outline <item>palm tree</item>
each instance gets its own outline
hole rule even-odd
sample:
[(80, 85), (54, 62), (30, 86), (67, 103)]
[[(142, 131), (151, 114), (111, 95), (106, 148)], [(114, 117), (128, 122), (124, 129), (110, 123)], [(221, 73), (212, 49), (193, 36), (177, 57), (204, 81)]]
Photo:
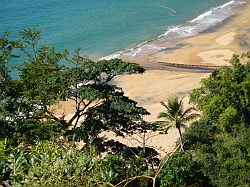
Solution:
[(166, 104), (163, 102), (160, 104), (166, 108), (166, 111), (159, 113), (158, 117), (156, 118), (162, 118), (166, 120), (162, 121), (157, 121), (157, 122), (162, 128), (162, 130), (166, 133), (170, 128), (174, 128), (173, 127), (178, 129), (180, 138), (180, 142), (181, 150), (184, 152), (183, 144), (182, 139), (182, 135), (181, 128), (185, 128), (186, 130), (186, 125), (184, 124), (190, 121), (193, 120), (199, 116), (199, 114), (197, 113), (192, 113), (195, 109), (195, 111), (197, 110), (193, 107), (190, 107), (185, 110), (184, 109), (183, 102), (181, 98), (179, 101), (178, 97), (172, 97), (168, 99), (167, 104)]

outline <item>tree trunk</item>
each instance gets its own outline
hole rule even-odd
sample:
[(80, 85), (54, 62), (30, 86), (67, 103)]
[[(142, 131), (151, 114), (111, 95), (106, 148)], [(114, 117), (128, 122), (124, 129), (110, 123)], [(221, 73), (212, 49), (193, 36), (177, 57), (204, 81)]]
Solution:
[(153, 178), (153, 186), (151, 187), (155, 187), (156, 183), (156, 179), (155, 181), (156, 178)]
[(180, 141), (181, 151), (184, 152), (183, 144), (182, 140), (182, 136), (181, 129), (179, 127), (178, 129), (180, 137)]

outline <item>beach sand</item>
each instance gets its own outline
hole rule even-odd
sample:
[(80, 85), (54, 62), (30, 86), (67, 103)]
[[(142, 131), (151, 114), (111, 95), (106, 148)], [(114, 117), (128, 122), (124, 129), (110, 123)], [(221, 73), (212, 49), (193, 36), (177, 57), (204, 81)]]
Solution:
[[(145, 117), (145, 120), (152, 121), (156, 121), (159, 113), (165, 109), (158, 103), (167, 100), (167, 98), (177, 96), (184, 99), (185, 106), (188, 106), (188, 94), (191, 90), (200, 86), (200, 80), (204, 77), (208, 77), (210, 73), (190, 69), (180, 68), (176, 68), (165, 66), (169, 63), (178, 64), (185, 64), (195, 66), (214, 66), (229, 65), (229, 61), (233, 54), (240, 54), (249, 50), (250, 50), (250, 7), (248, 3), (238, 11), (236, 16), (232, 17), (224, 22), (224, 24), (219, 27), (210, 30), (197, 36), (181, 39), (177, 44), (178, 48), (174, 48), (169, 50), (157, 51), (153, 53), (149, 52), (145, 54), (131, 58), (125, 56), (121, 58), (126, 61), (135, 62), (145, 67), (151, 67), (144, 74), (130, 75), (125, 75), (117, 76), (114, 80), (114, 82), (117, 86), (122, 87), (126, 95), (138, 102), (138, 105), (147, 109), (152, 114)], [(166, 152), (170, 152), (179, 136), (177, 129), (172, 129), (168, 134), (155, 136), (147, 142), (147, 146), (155, 147), (158, 150), (164, 150)], [(106, 136), (111, 139), (114, 138), (121, 141), (130, 146), (141, 145), (134, 141), (129, 138), (125, 139), (115, 137), (111, 134), (107, 132)], [(69, 115), (74, 112), (69, 107), (66, 107), (70, 110), (62, 110)], [(168, 46), (168, 42), (165, 43), (166, 49)]]
[[(213, 66), (219, 66), (227, 64), (232, 55), (241, 53), (250, 49), (250, 7), (249, 3), (244, 5), (238, 10), (234, 10), (237, 11), (236, 16), (231, 17), (224, 21), (222, 25), (215, 28), (209, 30), (196, 36), (182, 39), (178, 41), (151, 41), (152, 45), (157, 45), (162, 46), (167, 49), (154, 52), (149, 51), (146, 53), (131, 57), (125, 55), (121, 57), (125, 60), (139, 63), (143, 66), (150, 64), (150, 67), (154, 68), (154, 64), (157, 68), (157, 65), (166, 63), (185, 64), (190, 65)], [(171, 44), (174, 43), (174, 46)]]

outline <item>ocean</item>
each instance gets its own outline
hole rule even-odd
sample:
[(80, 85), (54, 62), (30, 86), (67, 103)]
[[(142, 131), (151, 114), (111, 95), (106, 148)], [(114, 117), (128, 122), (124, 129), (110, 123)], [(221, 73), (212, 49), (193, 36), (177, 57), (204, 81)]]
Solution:
[(82, 54), (94, 59), (98, 59), (104, 57), (110, 58), (119, 57), (119, 54), (129, 51), (131, 55), (135, 55), (136, 51), (142, 51), (143, 49), (150, 50), (150, 46), (145, 44), (149, 41), (156, 39), (165, 40), (175, 38), (195, 35), (219, 24), (228, 18), (233, 14), (233, 8), (243, 3), (248, 0), (235, 0), (231, 1), (221, 0), (208, 0), (204, 1), (198, 0), (119, 0), (76, 0), (72, 1), (66, 0), (45, 0), (41, 1), (37, 0), (1, 0), (0, 4), (0, 32), (10, 31), (13, 38), (15, 38), (21, 29), (37, 26), (42, 30), (42, 42), (55, 45), (58, 50), (68, 49), (73, 50), (77, 48), (81, 48)]

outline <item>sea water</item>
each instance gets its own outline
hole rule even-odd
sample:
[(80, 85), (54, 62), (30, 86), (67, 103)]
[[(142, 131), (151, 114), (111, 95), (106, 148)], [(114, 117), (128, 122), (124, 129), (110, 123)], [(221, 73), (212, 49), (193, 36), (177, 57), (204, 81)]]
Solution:
[(142, 50), (141, 46), (149, 41), (156, 38), (167, 39), (175, 37), (190, 36), (195, 35), (221, 22), (233, 14), (231, 9), (247, 0), (208, 0), (204, 1), (198, 0), (72, 0), (42, 0), (0, 0), (0, 32), (11, 31), (13, 37), (17, 36), (18, 32), (25, 28), (30, 28), (36, 26), (43, 31), (42, 36), (42, 42), (55, 45), (58, 50), (66, 49), (70, 50), (81, 48), (82, 54), (89, 56), (90, 58), (97, 59), (106, 56), (115, 57), (122, 52), (131, 50), (139, 47)]

